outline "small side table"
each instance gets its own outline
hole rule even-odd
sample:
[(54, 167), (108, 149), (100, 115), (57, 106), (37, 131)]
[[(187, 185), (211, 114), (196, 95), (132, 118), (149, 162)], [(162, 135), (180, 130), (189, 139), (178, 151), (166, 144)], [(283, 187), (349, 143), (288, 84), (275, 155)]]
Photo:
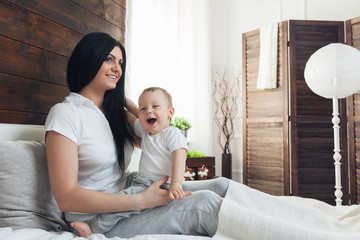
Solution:
[(209, 171), (208, 170), (207, 177), (209, 179), (211, 179), (215, 177), (215, 157), (199, 157), (197, 158), (187, 158), (186, 163), (186, 167), (189, 168), (193, 169), (193, 171), (197, 174), (194, 176), (194, 180), (198, 180), (197, 171), (198, 168), (206, 167)]

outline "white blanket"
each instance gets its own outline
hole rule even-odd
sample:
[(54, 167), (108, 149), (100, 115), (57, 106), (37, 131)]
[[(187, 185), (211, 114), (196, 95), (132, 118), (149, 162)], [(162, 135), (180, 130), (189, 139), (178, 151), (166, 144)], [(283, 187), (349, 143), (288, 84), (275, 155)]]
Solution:
[[(231, 180), (227, 194), (222, 204), (219, 216), (219, 225), (216, 233), (213, 239), (225, 240), (229, 239), (260, 240), (267, 240), (269, 239), (278, 240), (351, 240), (360, 239), (360, 205), (334, 207), (321, 201), (297, 197), (281, 197), (269, 195), (235, 182)], [(74, 236), (71, 232), (54, 233), (38, 229), (22, 229), (13, 231), (11, 228), (0, 228), (0, 240), (12, 240), (16, 239), (27, 240), (56, 240), (85, 239)], [(144, 235), (130, 238), (134, 240), (168, 240), (211, 239), (207, 237), (176, 235)], [(90, 240), (103, 240), (108, 239), (100, 234), (95, 234), (88, 238)], [(113, 240), (119, 240), (124, 238), (110, 238)]]
[(345, 240), (360, 239), (360, 206), (357, 205), (336, 207), (317, 200), (295, 197), (280, 197), (269, 195), (232, 181), (229, 186), (227, 194), (223, 202), (220, 212), (218, 229), (214, 239), (243, 239), (250, 240), (252, 239), (297, 240), (318, 240), (343, 239)]

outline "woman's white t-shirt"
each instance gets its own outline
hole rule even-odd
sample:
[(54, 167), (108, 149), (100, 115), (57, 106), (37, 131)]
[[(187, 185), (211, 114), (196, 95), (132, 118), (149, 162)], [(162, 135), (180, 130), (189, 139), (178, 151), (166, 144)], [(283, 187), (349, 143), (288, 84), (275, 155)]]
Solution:
[[(66, 137), (75, 143), (78, 147), (78, 155), (79, 167), (78, 178), (79, 186), (85, 188), (103, 192), (115, 192), (125, 187), (125, 180), (128, 174), (126, 171), (122, 177), (118, 163), (115, 142), (108, 122), (102, 111), (90, 100), (79, 94), (71, 92), (64, 101), (53, 106), (48, 114), (45, 125), (45, 131), (54, 131)], [(82, 214), (69, 212), (64, 214), (68, 221), (84, 221), (92, 218), (96, 214)], [(130, 145), (125, 148), (125, 168), (126, 170), (131, 160), (132, 148)]]

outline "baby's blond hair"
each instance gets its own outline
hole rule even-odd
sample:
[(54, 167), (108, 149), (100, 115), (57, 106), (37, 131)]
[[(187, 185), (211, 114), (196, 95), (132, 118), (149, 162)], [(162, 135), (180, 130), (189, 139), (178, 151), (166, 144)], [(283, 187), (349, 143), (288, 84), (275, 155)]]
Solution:
[(163, 92), (166, 98), (168, 99), (169, 107), (172, 107), (172, 97), (170, 93), (164, 89), (160, 87), (150, 87), (143, 90), (143, 91), (140, 95), (139, 100), (140, 98), (144, 93), (149, 92), (153, 92), (158, 90)]

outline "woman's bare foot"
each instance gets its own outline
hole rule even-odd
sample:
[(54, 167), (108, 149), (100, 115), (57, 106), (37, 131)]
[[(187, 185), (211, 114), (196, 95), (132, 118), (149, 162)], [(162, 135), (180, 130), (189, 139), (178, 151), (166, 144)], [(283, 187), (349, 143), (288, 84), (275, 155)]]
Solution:
[(83, 222), (73, 222), (72, 221), (71, 226), (74, 228), (79, 232), (80, 236), (80, 237), (87, 238), (91, 235), (93, 234), (93, 233), (90, 227), (87, 223)]

